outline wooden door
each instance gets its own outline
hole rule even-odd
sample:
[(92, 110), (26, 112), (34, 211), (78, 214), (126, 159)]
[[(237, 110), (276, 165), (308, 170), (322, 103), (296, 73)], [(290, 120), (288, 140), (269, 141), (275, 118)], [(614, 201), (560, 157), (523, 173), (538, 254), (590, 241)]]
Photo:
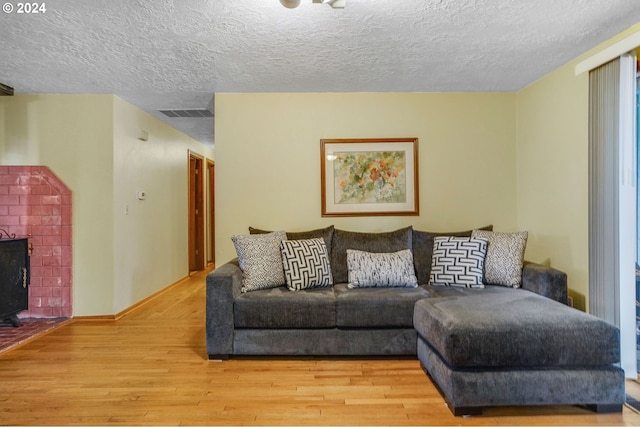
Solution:
[(203, 270), (205, 254), (204, 247), (204, 222), (203, 177), (202, 169), (203, 158), (190, 152), (189, 157), (189, 214), (189, 271), (196, 271)]
[(215, 165), (213, 161), (207, 160), (209, 184), (209, 250), (208, 263), (215, 263)]

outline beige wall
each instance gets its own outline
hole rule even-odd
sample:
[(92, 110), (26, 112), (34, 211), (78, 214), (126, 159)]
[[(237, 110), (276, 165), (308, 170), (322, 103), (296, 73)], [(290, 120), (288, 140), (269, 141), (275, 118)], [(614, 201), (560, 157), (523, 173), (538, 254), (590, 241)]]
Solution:
[(0, 97), (0, 115), (3, 119), (4, 127), (0, 129), (0, 162), (4, 165), (46, 165), (69, 186), (73, 193), (73, 315), (112, 314), (114, 297), (113, 278), (113, 163), (112, 147), (113, 135), (113, 97), (105, 95), (17, 95), (12, 97)]
[[(172, 283), (188, 276), (188, 150), (212, 159), (214, 151), (117, 97), (114, 100), (114, 176), (114, 202), (112, 208), (114, 223), (114, 311), (119, 312)], [(136, 192), (144, 190), (147, 198), (143, 201), (137, 199)], [(143, 130), (148, 133), (148, 141), (142, 141), (137, 138)], [(129, 214), (124, 214), (127, 206)]]
[[(73, 190), (73, 316), (88, 316), (116, 314), (188, 274), (187, 250), (187, 158), (189, 149), (212, 158), (213, 151), (113, 95), (17, 95), (13, 97), (0, 97), (0, 165), (47, 165)], [(148, 192), (147, 200), (140, 202), (134, 196), (139, 188)], [(137, 140), (141, 130), (148, 131), (149, 140), (144, 142)], [(124, 215), (125, 204), (129, 204), (129, 215)]]
[[(515, 93), (317, 93), (281, 94), (216, 94), (216, 257), (218, 265), (234, 257), (235, 253), (230, 237), (234, 234), (246, 234), (249, 226), (271, 229), (304, 230), (333, 224), (339, 228), (358, 231), (386, 231), (412, 224), (416, 229), (439, 231), (466, 229), (493, 224), (496, 230), (514, 230), (516, 225), (515, 140), (516, 134)], [(385, 137), (419, 137), (420, 217), (390, 217), (322, 218), (320, 200), (320, 138), (381, 138)]]
[(548, 260), (551, 265), (568, 273), (568, 283), (577, 305), (583, 305), (588, 286), (588, 85), (588, 75), (575, 76), (573, 63), (557, 70), (519, 93), (517, 99), (518, 123), (517, 178), (517, 215), (519, 228), (530, 230), (526, 257), (537, 262)]
[(519, 228), (531, 230), (527, 248), (527, 258), (538, 261), (549, 259), (553, 266), (567, 272), (571, 296), (580, 308), (588, 308), (588, 135), (588, 72), (575, 76), (575, 67), (578, 63), (620, 40), (640, 31), (640, 23), (551, 73), (518, 93), (517, 98), (517, 223)]

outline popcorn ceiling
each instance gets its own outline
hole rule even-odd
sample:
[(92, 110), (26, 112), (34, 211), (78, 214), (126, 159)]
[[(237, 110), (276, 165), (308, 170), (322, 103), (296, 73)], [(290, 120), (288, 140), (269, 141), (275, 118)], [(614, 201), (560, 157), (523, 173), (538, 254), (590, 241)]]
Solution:
[[(161, 109), (199, 109), (208, 107), (215, 92), (265, 92), (514, 91), (522, 88), (634, 24), (640, 21), (639, 0), (348, 0), (345, 10), (303, 1), (297, 9), (284, 9), (278, 0), (174, 0), (130, 1), (50, 0), (41, 14), (0, 13), (0, 81), (13, 87), (17, 93), (113, 93), (165, 121), (176, 122), (156, 112)], [(213, 143), (213, 125), (210, 120), (191, 119), (187, 133), (207, 143)]]

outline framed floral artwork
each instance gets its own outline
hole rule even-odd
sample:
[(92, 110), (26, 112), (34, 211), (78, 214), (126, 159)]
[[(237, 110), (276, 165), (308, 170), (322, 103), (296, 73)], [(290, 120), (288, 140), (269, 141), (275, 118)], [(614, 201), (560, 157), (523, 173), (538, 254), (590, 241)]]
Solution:
[(419, 215), (418, 168), (418, 138), (396, 138), (394, 139), (321, 139), (321, 199), (323, 217), (350, 216), (376, 216)]

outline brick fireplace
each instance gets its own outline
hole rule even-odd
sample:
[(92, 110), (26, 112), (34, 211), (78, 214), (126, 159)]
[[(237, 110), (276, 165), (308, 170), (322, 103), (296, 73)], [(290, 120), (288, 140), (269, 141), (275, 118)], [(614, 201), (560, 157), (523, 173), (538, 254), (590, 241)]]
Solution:
[(32, 249), (30, 263), (29, 310), (21, 313), (19, 318), (72, 317), (72, 199), (70, 189), (46, 166), (0, 166), (0, 227), (17, 238), (28, 237)]

